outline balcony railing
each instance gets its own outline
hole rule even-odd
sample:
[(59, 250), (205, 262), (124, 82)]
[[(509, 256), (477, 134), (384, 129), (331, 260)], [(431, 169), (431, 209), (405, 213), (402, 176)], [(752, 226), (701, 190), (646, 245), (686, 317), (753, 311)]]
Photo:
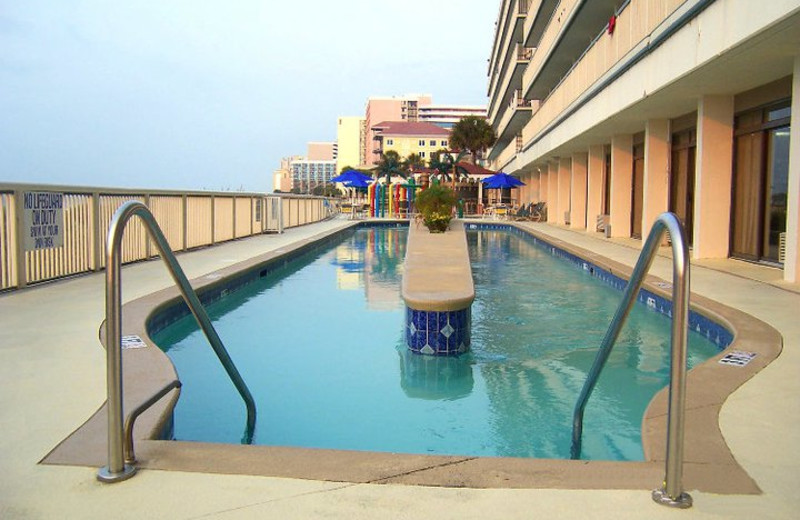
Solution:
[(523, 95), (521, 90), (515, 90), (510, 100), (509, 105), (510, 110), (516, 110), (520, 108), (532, 108), (533, 104), (531, 100), (525, 99)]
[(518, 43), (516, 46), (516, 55), (518, 61), (529, 61), (532, 59), (534, 48), (528, 47), (522, 46), (524, 45)]
[[(145, 204), (155, 216), (172, 250), (183, 251), (267, 232), (280, 232), (286, 228), (323, 220), (332, 214), (333, 208), (326, 198), (237, 192), (182, 192), (163, 190), (135, 190), (65, 186), (13, 184), (0, 184), (0, 290), (24, 287), (29, 284), (100, 270), (105, 267), (103, 249), (111, 218), (118, 207), (130, 200), (137, 200)], [(126, 263), (153, 258), (157, 253), (139, 224), (132, 222), (125, 235), (122, 261)], [(40, 195), (43, 200), (56, 200), (53, 209), (42, 210), (29, 203)], [(42, 219), (43, 211), (48, 211), (46, 222)]]

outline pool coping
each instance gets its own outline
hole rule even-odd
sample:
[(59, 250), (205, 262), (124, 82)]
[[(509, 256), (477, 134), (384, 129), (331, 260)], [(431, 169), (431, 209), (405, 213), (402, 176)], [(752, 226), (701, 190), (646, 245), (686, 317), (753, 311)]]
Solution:
[[(414, 455), (282, 447), (234, 445), (156, 439), (170, 428), (171, 410), (178, 398), (175, 390), (139, 418), (134, 433), (139, 467), (148, 469), (287, 477), (339, 482), (397, 484), (481, 488), (641, 489), (658, 488), (663, 480), (667, 389), (656, 394), (644, 415), (642, 428), (645, 462), (632, 462)], [(779, 333), (759, 319), (692, 293), (692, 308), (727, 327), (736, 334), (728, 350), (745, 350), (758, 354), (745, 368), (717, 364), (724, 352), (689, 371), (687, 383), (687, 416), (684, 488), (724, 494), (755, 494), (761, 491), (732, 455), (719, 428), (718, 414), (727, 396), (779, 355), (783, 343)], [(176, 288), (170, 287), (124, 305), (123, 335), (138, 335), (151, 347), (123, 350), (125, 406), (128, 410), (157, 391), (174, 377), (174, 368), (166, 355), (153, 345), (145, 324), (150, 316), (172, 305), (179, 296)], [(41, 462), (48, 464), (99, 466), (106, 464), (106, 414), (104, 405), (85, 423), (51, 451)], [(267, 261), (288, 261), (289, 257), (362, 223), (356, 222), (344, 229), (325, 232), (282, 249), (260, 255), (193, 280), (195, 288), (221, 288), (226, 278), (248, 270), (256, 270)], [(625, 278), (633, 269), (547, 235), (537, 235), (540, 239)], [(666, 295), (660, 279), (649, 275), (644, 286), (655, 293)], [(537, 237), (535, 231), (510, 222), (506, 225)]]

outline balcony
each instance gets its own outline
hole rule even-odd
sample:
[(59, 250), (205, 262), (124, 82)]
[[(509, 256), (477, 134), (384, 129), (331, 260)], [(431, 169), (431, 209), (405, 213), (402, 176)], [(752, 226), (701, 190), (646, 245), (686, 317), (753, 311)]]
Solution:
[(513, 91), (521, 88), (525, 70), (529, 63), (534, 53), (534, 49), (528, 48), (518, 43), (514, 49), (513, 55), (515, 59), (513, 67), (507, 70), (492, 98), (488, 112), (488, 117), (490, 121), (495, 121), (503, 117), (506, 106), (502, 101), (508, 98)]
[(489, 159), (494, 159), (492, 154), (495, 150), (504, 149), (508, 143), (517, 139), (521, 131), (530, 119), (535, 108), (538, 108), (538, 101), (533, 101), (525, 99), (520, 90), (515, 90), (512, 95), (507, 105), (503, 117), (495, 127), (498, 137), (497, 141), (489, 155)]
[[(527, 91), (536, 94), (546, 93), (542, 97), (541, 105), (523, 129), (523, 139), (527, 148), (536, 137), (597, 83), (612, 73), (632, 50), (651, 38), (654, 31), (664, 24), (670, 24), (670, 19), (680, 16), (681, 11), (687, 9), (686, 0), (631, 0), (617, 15), (614, 35), (607, 34), (608, 18), (592, 10), (578, 13), (576, 8), (574, 15), (576, 28), (587, 27), (589, 18), (594, 15), (595, 31), (593, 37), (581, 38), (583, 50), (557, 77), (550, 77), (556, 70), (554, 65), (543, 64), (540, 68), (545, 71), (528, 83), (529, 69), (523, 83), (529, 85)], [(565, 52), (571, 48), (557, 43), (550, 46), (552, 53)], [(569, 19), (559, 31), (571, 30), (569, 38), (573, 39)], [(546, 34), (542, 40), (543, 44), (549, 38)], [(537, 66), (532, 62), (531, 68)]]
[[(487, 96), (494, 98), (493, 93), (497, 88), (498, 83), (502, 80), (513, 57), (510, 53), (517, 43), (522, 42), (523, 28), (529, 0), (516, 0), (517, 8), (508, 10), (504, 21), (498, 21), (503, 23), (502, 31), (499, 27), (494, 38), (496, 38), (492, 56), (490, 60), (489, 73), (489, 82)], [(512, 0), (511, 4), (516, 3)]]
[(523, 78), (523, 89), (527, 99), (544, 99), (554, 88), (586, 51), (587, 42), (592, 42), (606, 26), (609, 19), (616, 11), (619, 0), (562, 0), (553, 11), (538, 41), (534, 32), (543, 26), (534, 23), (525, 39), (528, 46), (538, 43), (537, 52)]
[(539, 0), (533, 8), (528, 11), (526, 20), (524, 26), (524, 35), (523, 44), (528, 47), (538, 47), (542, 36), (560, 0)]

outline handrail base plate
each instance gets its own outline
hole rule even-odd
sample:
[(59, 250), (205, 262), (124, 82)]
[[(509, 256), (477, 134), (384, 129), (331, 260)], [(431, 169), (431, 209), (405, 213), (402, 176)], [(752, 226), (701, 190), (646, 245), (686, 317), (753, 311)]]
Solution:
[(676, 500), (669, 496), (664, 488), (653, 490), (652, 495), (653, 500), (658, 504), (674, 508), (687, 509), (691, 507), (693, 502), (692, 498), (687, 492), (681, 492)]
[(111, 483), (120, 482), (128, 479), (136, 474), (137, 469), (135, 466), (124, 464), (121, 472), (111, 472), (108, 466), (104, 466), (98, 470), (97, 479), (98, 480), (104, 483)]

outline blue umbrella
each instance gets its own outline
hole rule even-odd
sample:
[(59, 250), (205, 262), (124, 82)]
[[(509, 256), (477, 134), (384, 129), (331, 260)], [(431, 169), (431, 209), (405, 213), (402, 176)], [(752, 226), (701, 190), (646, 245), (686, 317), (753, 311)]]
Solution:
[(337, 182), (341, 182), (345, 187), (358, 188), (364, 188), (368, 186), (369, 182), (362, 178), (355, 178), (351, 180), (335, 181), (335, 179), (331, 179), (332, 181)]
[[(350, 169), (335, 177), (331, 178), (331, 182), (339, 182), (344, 183), (358, 181), (366, 182), (373, 179), (371, 177), (355, 170)], [(363, 186), (353, 186), (356, 187), (362, 187), (366, 186), (366, 184)]]
[(503, 172), (499, 172), (486, 178), (482, 181), (487, 189), (495, 189), (512, 188), (525, 185), (522, 181)]

